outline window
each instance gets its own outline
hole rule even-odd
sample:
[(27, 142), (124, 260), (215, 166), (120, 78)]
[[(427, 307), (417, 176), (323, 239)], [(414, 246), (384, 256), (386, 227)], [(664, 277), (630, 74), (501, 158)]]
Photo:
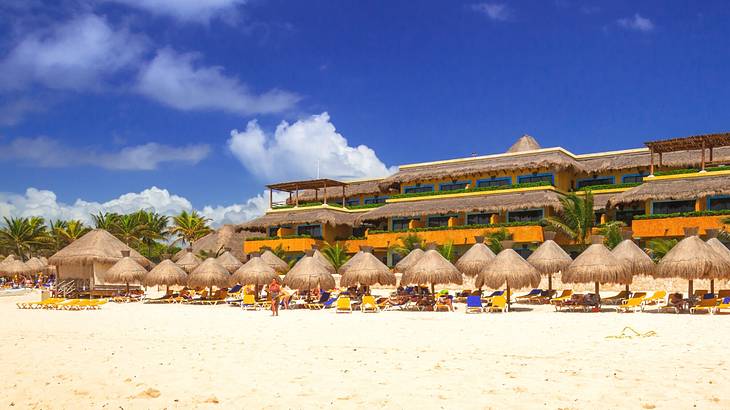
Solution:
[(405, 219), (401, 218), (399, 219), (393, 219), (391, 225), (391, 230), (394, 231), (398, 231), (407, 230), (409, 226), (410, 219), (405, 218)]
[(524, 244), (522, 246), (514, 248), (515, 252), (516, 252), (525, 259), (526, 259), (532, 254), (532, 250), (529, 249), (528, 245)]
[(553, 174), (549, 173), (545, 174), (537, 174), (518, 176), (518, 183), (525, 183), (544, 182), (548, 182), (553, 185), (554, 178)]
[(457, 181), (459, 182), (455, 182), (440, 184), (439, 190), (442, 191), (447, 191), (460, 190), (465, 189), (470, 182), (471, 181)]
[(491, 216), (495, 214), (491, 213), (480, 213), (478, 214), (471, 214), (467, 215), (467, 225), (485, 225), (491, 223)]
[(423, 185), (417, 184), (419, 185), (406, 187), (404, 189), (404, 193), (408, 194), (411, 193), (431, 192), (435, 190), (433, 185)]
[(427, 226), (430, 227), (444, 227), (448, 226), (448, 222), (451, 217), (454, 217), (454, 215), (444, 215), (442, 216), (432, 216), (428, 217)]
[(615, 215), (615, 219), (622, 222), (628, 226), (631, 226), (632, 219), (637, 215), (641, 215), (645, 214), (645, 209), (643, 204), (637, 204), (632, 206), (626, 206), (622, 208), (617, 209)]
[(322, 235), (321, 230), (321, 225), (301, 225), (297, 227), (297, 235), (308, 235), (314, 238), (321, 238)]
[(509, 177), (505, 177), (503, 178), (495, 178), (478, 180), (476, 186), (479, 188), (491, 187), (496, 186), (504, 186), (512, 184), (512, 179)]
[(622, 178), (622, 183), (642, 183), (643, 181), (643, 177), (647, 176), (647, 174), (643, 173), (639, 174), (633, 174), (623, 175)]
[(277, 236), (277, 233), (279, 228), (278, 226), (274, 226), (272, 227), (268, 227), (267, 233), (269, 237), (273, 237)]
[(602, 211), (598, 212), (594, 212), (594, 224), (597, 225), (601, 224), (601, 216), (605, 213)]
[(718, 196), (716, 197), (712, 197), (708, 198), (708, 202), (707, 207), (708, 210), (726, 210), (730, 209), (730, 196)]
[(355, 206), (360, 205), (360, 198), (348, 198), (346, 201), (346, 205), (349, 206)]
[(352, 230), (352, 236), (358, 238), (366, 237), (365, 236), (365, 235), (367, 228), (362, 226), (360, 227), (354, 227)]
[(513, 211), (508, 212), (508, 222), (527, 222), (540, 221), (543, 217), (543, 209), (537, 209), (535, 210)]
[(578, 180), (577, 183), (577, 188), (579, 189), (584, 187), (600, 185), (606, 185), (615, 183), (615, 178), (612, 176), (608, 177), (599, 177), (595, 178)]
[(388, 196), (375, 196), (377, 197), (364, 198), (364, 204), (378, 204), (385, 203), (388, 198)]
[(695, 200), (684, 200), (682, 201), (658, 201), (652, 203), (652, 214), (666, 214), (686, 212), (691, 212), (695, 211)]

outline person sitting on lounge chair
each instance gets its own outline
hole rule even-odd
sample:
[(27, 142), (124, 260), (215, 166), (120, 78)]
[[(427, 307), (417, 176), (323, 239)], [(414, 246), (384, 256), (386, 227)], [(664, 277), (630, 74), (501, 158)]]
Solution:
[(448, 294), (448, 292), (445, 293), (440, 293), (438, 297), (438, 303), (444, 305), (448, 306), (449, 310), (449, 311), (454, 312), (452, 296)]
[(670, 306), (675, 308), (679, 310), (683, 310), (685, 307), (685, 301), (683, 298), (681, 293), (673, 293), (669, 295), (667, 302), (667, 306)]

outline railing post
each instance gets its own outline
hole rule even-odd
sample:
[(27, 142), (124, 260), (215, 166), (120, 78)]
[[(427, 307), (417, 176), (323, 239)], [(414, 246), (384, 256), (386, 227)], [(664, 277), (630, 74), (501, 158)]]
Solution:
[(654, 153), (653, 149), (654, 148), (650, 147), (650, 176), (654, 177), (654, 156), (653, 158)]

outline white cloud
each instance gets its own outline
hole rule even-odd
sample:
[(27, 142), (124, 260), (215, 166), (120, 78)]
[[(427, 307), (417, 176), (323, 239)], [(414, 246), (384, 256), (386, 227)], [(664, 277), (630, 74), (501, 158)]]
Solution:
[(617, 20), (617, 24), (621, 27), (628, 30), (632, 30), (644, 32), (649, 32), (654, 30), (655, 26), (653, 22), (648, 18), (643, 17), (637, 13), (632, 17), (628, 17)]
[(372, 149), (364, 145), (353, 147), (349, 146), (347, 139), (337, 132), (327, 112), (292, 123), (281, 122), (277, 127), (272, 137), (267, 136), (255, 120), (248, 123), (244, 131), (232, 130), (228, 145), (229, 149), (250, 172), (266, 180), (283, 180), (315, 178), (319, 172), (320, 177), (343, 178), (379, 177), (390, 174), (393, 170), (387, 168)]
[(208, 23), (212, 18), (219, 17), (226, 18), (231, 14), (236, 14), (236, 10), (237, 6), (244, 4), (246, 0), (107, 0), (143, 10), (151, 13), (171, 17), (181, 21), (188, 22)]
[[(24, 194), (4, 193), (0, 192), (0, 217), (20, 217), (41, 216), (47, 220), (66, 219), (76, 219), (81, 220), (88, 224), (92, 223), (91, 215), (100, 212), (130, 213), (141, 209), (152, 210), (165, 215), (175, 215), (183, 211), (192, 211), (193, 207), (190, 201), (183, 197), (171, 194), (168, 190), (152, 187), (137, 193), (128, 193), (105, 202), (87, 201), (79, 198), (72, 204), (59, 202), (56, 195), (53, 191), (28, 188)], [(236, 204), (228, 206), (206, 206), (199, 212), (212, 220), (211, 225), (216, 226), (229, 223), (240, 223), (263, 214), (268, 206), (268, 191), (249, 199), (241, 204)]]
[(471, 9), (477, 12), (484, 14), (492, 20), (497, 21), (506, 21), (510, 19), (512, 15), (511, 10), (505, 4), (497, 3), (479, 3), (477, 4), (472, 4)]
[(169, 48), (160, 49), (155, 58), (140, 71), (136, 88), (137, 92), (174, 108), (182, 110), (222, 110), (241, 114), (274, 113), (289, 109), (298, 101), (299, 97), (286, 91), (274, 90), (258, 95), (253, 93), (235, 77), (226, 76), (220, 66), (203, 66), (197, 63), (201, 56), (194, 53), (177, 53)]
[(124, 147), (116, 151), (101, 151), (91, 147), (78, 148), (66, 146), (57, 140), (45, 137), (36, 138), (16, 138), (6, 145), (0, 147), (0, 161), (15, 161), (33, 166), (46, 167), (94, 166), (114, 170), (155, 170), (161, 163), (178, 162), (194, 165), (208, 156), (211, 148), (205, 144), (194, 144), (177, 147), (155, 143)]
[(37, 83), (49, 88), (79, 91), (100, 88), (110, 76), (124, 69), (134, 68), (140, 61), (146, 48), (146, 41), (143, 36), (132, 34), (125, 28), (116, 30), (109, 25), (105, 18), (90, 13), (75, 18), (48, 30), (37, 30), (25, 36), (14, 46), (0, 63), (0, 89), (21, 89), (33, 83)]

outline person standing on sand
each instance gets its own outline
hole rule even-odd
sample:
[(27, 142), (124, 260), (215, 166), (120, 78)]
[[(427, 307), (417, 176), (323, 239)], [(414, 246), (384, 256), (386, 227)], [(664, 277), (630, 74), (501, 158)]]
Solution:
[(268, 287), (268, 292), (271, 297), (271, 304), (272, 316), (278, 316), (279, 305), (280, 286), (278, 282), (273, 278)]

